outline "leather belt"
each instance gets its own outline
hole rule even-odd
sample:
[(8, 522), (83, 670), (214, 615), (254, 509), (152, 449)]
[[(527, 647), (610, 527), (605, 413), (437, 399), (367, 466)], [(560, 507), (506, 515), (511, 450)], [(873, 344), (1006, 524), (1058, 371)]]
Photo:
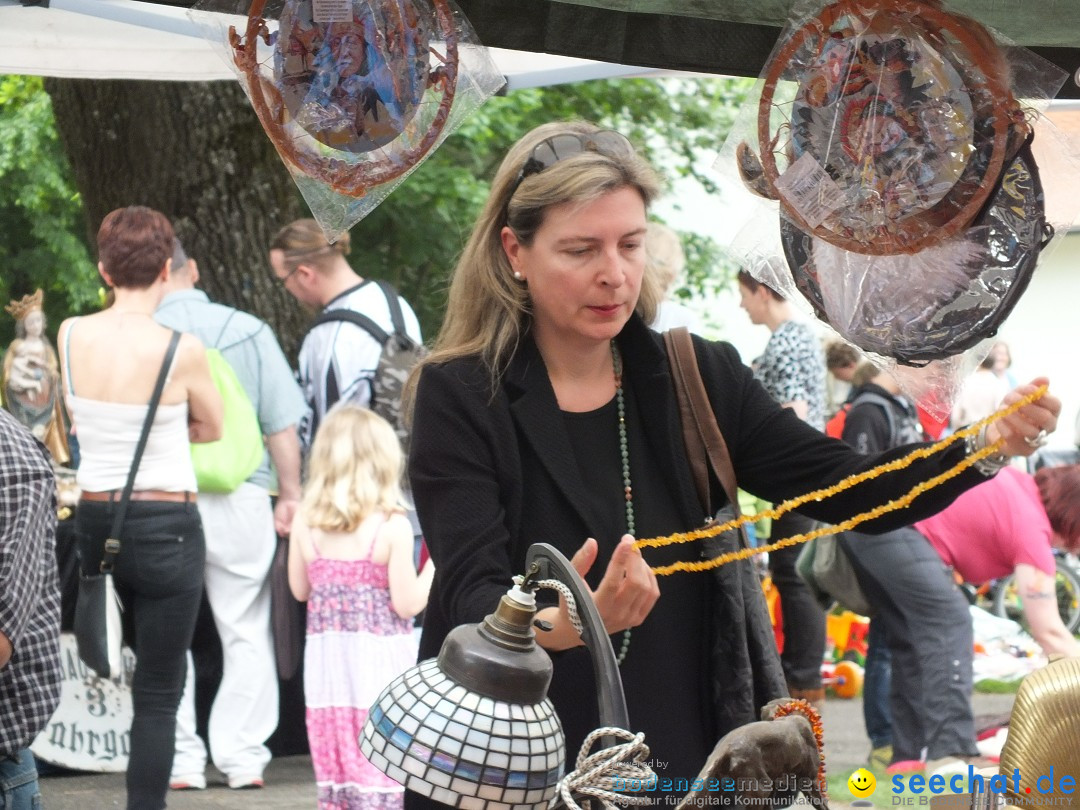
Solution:
[[(196, 502), (197, 493), (184, 491), (141, 490), (131, 492), (130, 501), (159, 501), (189, 503)], [(123, 490), (117, 490), (93, 492), (83, 491), (80, 496), (81, 500), (114, 503), (120, 501)]]

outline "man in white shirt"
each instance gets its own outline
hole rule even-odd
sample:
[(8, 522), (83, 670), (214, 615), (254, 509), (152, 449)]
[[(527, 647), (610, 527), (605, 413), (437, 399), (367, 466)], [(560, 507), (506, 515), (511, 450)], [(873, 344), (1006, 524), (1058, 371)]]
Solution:
[[(344, 233), (339, 241), (329, 244), (315, 219), (302, 219), (289, 224), (274, 237), (269, 252), (269, 259), (275, 276), (296, 299), (325, 313), (337, 309), (346, 309), (363, 314), (388, 334), (393, 331), (391, 302), (381, 286), (355, 272), (346, 259), (350, 246), (349, 235)], [(383, 348), (367, 330), (343, 319), (318, 324), (305, 337), (299, 356), (299, 380), (310, 410), (300, 425), (301, 444), (306, 452), (325, 414), (340, 401), (367, 407), (371, 401), (371, 382)], [(418, 344), (422, 341), (418, 319), (410, 306), (401, 296), (396, 296), (407, 335)]]

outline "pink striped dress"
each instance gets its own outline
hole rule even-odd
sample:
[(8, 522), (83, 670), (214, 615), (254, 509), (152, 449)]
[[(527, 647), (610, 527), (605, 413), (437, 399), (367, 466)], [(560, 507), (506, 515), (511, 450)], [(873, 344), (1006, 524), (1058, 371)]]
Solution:
[(358, 740), (370, 707), (386, 684), (416, 662), (417, 648), (411, 620), (401, 619), (391, 608), (387, 566), (371, 561), (374, 539), (364, 560), (339, 560), (322, 557), (313, 538), (315, 557), (307, 566), (311, 590), (308, 602), (304, 677), (307, 731), (318, 792), (319, 810), (399, 810), (403, 805), (403, 787), (374, 768), (359, 750)]

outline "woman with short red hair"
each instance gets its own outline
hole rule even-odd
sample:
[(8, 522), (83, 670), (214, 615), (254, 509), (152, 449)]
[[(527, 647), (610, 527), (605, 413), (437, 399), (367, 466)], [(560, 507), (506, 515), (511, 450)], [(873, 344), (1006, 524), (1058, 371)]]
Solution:
[[(137, 654), (132, 684), (134, 709), (127, 774), (127, 810), (159, 810), (164, 807), (174, 748), (176, 712), (184, 683), (186, 651), (190, 645), (202, 591), (205, 545), (196, 500), (196, 483), (189, 442), (210, 442), (222, 436), (222, 403), (210, 375), (205, 350), (197, 338), (187, 333), (179, 337), (138, 469), (121, 533), (113, 574), (124, 609), (125, 636)], [(81, 569), (86, 575), (98, 572), (115, 513), (128, 477), (153, 391), (174, 334), (156, 323), (153, 317), (171, 270), (174, 236), (171, 224), (159, 211), (133, 205), (107, 214), (98, 232), (99, 274), (114, 293), (113, 304), (99, 313), (69, 319), (60, 326), (59, 345), (66, 403), (80, 442), (81, 460), (76, 477), (82, 494), (75, 518)]]
[(1054, 532), (1054, 544), (1072, 554), (1080, 553), (1080, 464), (1041, 468), (1034, 477), (1051, 526)]

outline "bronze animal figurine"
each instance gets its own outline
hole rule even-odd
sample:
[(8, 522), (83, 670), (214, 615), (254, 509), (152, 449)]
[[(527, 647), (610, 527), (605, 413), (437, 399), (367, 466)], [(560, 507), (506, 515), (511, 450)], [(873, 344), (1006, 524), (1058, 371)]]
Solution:
[(772, 701), (762, 709), (762, 721), (750, 723), (733, 730), (720, 739), (688, 793), (678, 806), (678, 810), (690, 810), (713, 804), (763, 806), (787, 806), (801, 791), (815, 808), (828, 809), (819, 741), (820, 718), (806, 701), (784, 698)]

